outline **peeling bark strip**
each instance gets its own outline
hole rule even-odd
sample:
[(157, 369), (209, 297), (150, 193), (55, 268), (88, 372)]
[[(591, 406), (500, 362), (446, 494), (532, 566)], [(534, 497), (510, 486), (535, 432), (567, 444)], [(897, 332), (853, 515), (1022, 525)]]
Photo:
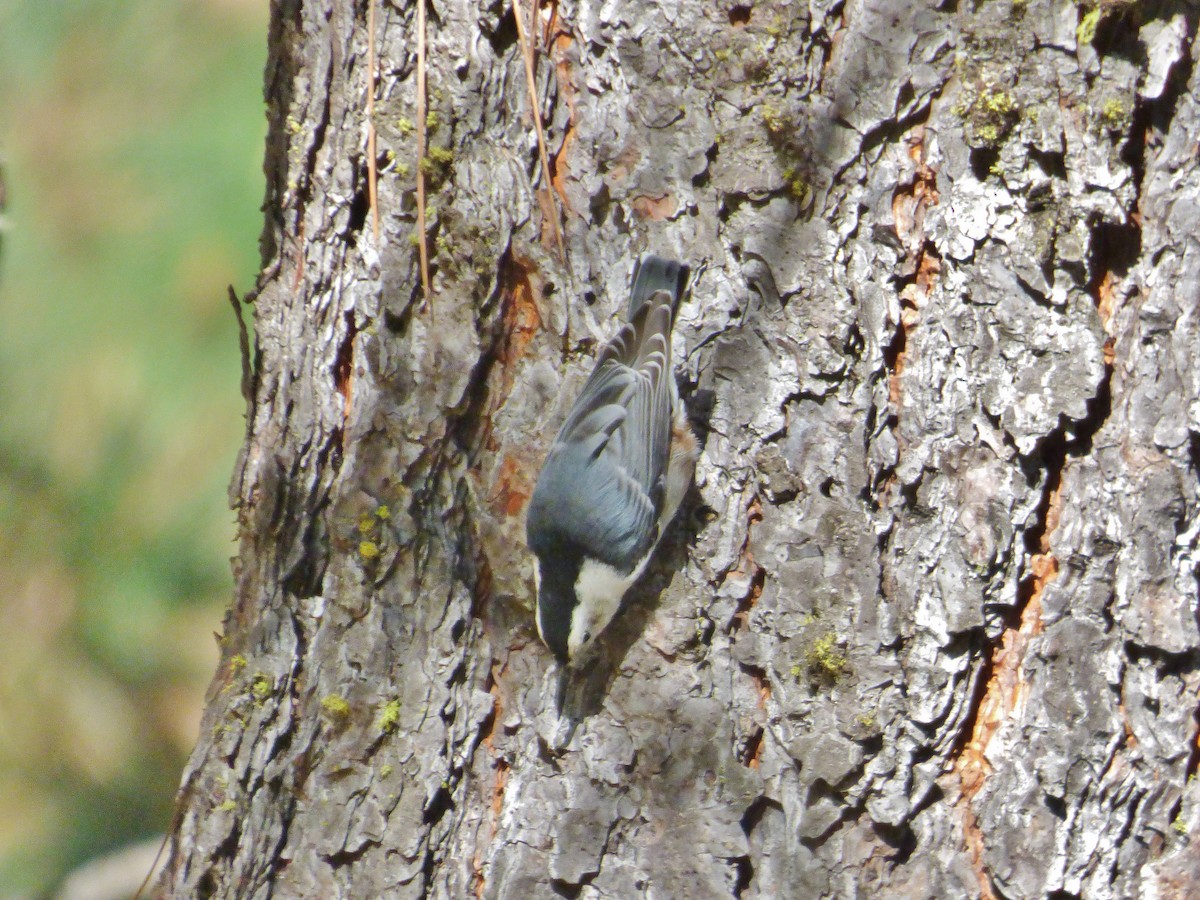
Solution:
[[(257, 362), (248, 435), (230, 491), (242, 526), (234, 595), (200, 740), (185, 773), (161, 891), (170, 896), (271, 897), (1187, 897), (1200, 877), (1200, 626), (1200, 320), (1198, 11), (1186, 4), (999, 2), (979, 4), (550, 3), (533, 18), (553, 65), (536, 65), (531, 98), (511, 3), (428, 3), (428, 115), (417, 83), (418, 5), (376, 6), (379, 242), (364, 238), (370, 207), (365, 93), (372, 84), (366, 6), (282, 0), (273, 6), (268, 70), (267, 217), (255, 312)], [(682, 391), (703, 444), (696, 489), (590, 669), (571, 683), (572, 718), (554, 712), (558, 672), (533, 635), (531, 570), (521, 520), (539, 461), (619, 313), (631, 262), (646, 250), (710, 265), (675, 329)], [(421, 314), (418, 177), (428, 182), (425, 235), (438, 322)], [(549, 188), (561, 202), (570, 275), (541, 237)], [(549, 176), (530, 128), (542, 116)]]

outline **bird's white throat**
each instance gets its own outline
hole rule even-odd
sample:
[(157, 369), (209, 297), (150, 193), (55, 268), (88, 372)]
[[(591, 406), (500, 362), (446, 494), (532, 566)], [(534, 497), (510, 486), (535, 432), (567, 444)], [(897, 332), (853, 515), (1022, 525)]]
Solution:
[(593, 560), (584, 560), (575, 587), (578, 604), (573, 612), (568, 643), (568, 656), (574, 658), (579, 650), (596, 638), (611, 621), (618, 611), (624, 594), (640, 575), (649, 558), (649, 554), (631, 573), (622, 573), (607, 564)]

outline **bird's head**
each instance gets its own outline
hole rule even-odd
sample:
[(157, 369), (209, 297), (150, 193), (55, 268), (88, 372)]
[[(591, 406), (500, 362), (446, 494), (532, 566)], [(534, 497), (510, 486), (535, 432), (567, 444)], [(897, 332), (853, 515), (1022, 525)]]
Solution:
[(562, 663), (575, 665), (612, 620), (619, 609), (625, 592), (636, 577), (636, 572), (622, 574), (612, 567), (571, 550), (559, 548), (559, 552), (539, 554), (536, 569), (537, 595), (537, 627), (542, 640)]

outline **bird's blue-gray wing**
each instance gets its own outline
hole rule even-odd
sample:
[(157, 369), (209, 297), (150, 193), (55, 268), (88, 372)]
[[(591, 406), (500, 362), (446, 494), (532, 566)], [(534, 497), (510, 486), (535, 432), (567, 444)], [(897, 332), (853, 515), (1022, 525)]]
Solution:
[[(650, 298), (601, 353), (594, 370), (563, 425), (544, 466), (530, 507), (531, 536), (536, 540), (541, 521), (550, 521), (571, 533), (559, 535), (585, 550), (588, 555), (620, 568), (648, 553), (658, 538), (658, 519), (662, 508), (665, 476), (670, 447), (671, 409), (670, 333), (673, 298), (664, 291)], [(553, 516), (541, 517), (541, 507), (551, 497), (560, 507)]]

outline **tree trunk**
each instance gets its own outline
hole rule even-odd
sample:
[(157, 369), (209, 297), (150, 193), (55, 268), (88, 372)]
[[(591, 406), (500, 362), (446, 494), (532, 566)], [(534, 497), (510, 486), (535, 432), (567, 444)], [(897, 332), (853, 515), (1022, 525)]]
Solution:
[[(1200, 876), (1197, 576), (1200, 553), (1199, 83), (1195, 4), (1018, 0), (963, 6), (888, 0), (799, 4), (543, 0), (529, 31), (555, 201), (546, 196), (513, 7), (495, 2), (429, 2), (428, 235), (434, 296), (424, 306), (415, 236), (417, 17), (415, 4), (376, 4), (379, 240), (368, 193), (368, 5), (275, 2), (270, 39), (266, 212), (247, 441), (231, 490), (241, 526), (235, 593), (199, 743), (186, 770), (162, 890), (178, 897), (1185, 897)], [(703, 445), (695, 490), (590, 667), (567, 685), (533, 630), (531, 557), (524, 545), (524, 508), (551, 437), (621, 313), (633, 260), (647, 249), (708, 267), (680, 312), (675, 348), (681, 388)], [(550, 222), (561, 214), (568, 267), (559, 260)]]

